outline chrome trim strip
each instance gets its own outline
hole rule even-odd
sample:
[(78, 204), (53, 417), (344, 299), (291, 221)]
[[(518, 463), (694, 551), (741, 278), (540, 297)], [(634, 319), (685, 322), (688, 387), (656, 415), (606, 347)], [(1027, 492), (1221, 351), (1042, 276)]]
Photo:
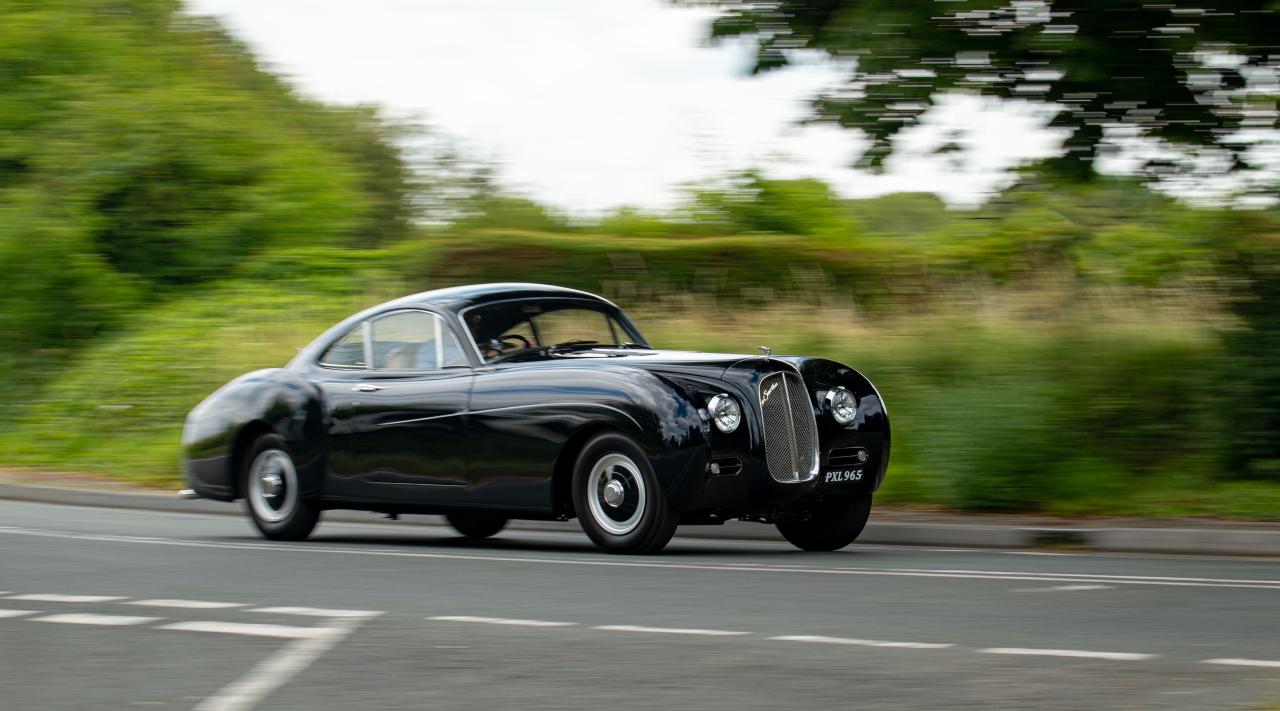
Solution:
[(443, 329), (442, 320), (439, 315), (433, 315), (435, 343), (436, 369), (444, 369)]
[(410, 482), (390, 481), (371, 479), (365, 479), (368, 483), (380, 485), (401, 486), (412, 486), (435, 487), (451, 488), (466, 487), (467, 483), (439, 483), (417, 482)]
[(367, 319), (361, 323), (364, 361), (364, 370), (373, 370), (372, 327), (371, 320)]
[(789, 390), (788, 379), (785, 374), (781, 377), (784, 394), (785, 410), (787, 415), (788, 425), (791, 435), (787, 442), (790, 455), (790, 460), (796, 476), (798, 480), (800, 476), (798, 464), (798, 451), (796, 439), (796, 427), (792, 411), (793, 405)]
[(624, 416), (639, 428), (640, 424), (635, 418), (621, 409), (599, 403), (579, 402), (555, 402), (535, 404), (509, 406), (479, 410), (464, 410), (452, 413), (400, 420), (390, 422), (378, 423), (378, 427), (392, 426), (465, 415), (478, 415), (523, 409), (567, 406), (582, 407), (595, 407), (614, 411)]

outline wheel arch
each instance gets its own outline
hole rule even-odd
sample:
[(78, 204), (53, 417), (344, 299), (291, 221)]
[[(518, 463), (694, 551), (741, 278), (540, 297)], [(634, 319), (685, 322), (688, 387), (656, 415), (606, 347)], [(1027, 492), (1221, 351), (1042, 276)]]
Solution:
[(598, 435), (611, 432), (625, 433), (618, 429), (615, 424), (606, 422), (593, 422), (578, 429), (564, 443), (554, 465), (552, 479), (552, 498), (553, 511), (557, 516), (576, 517), (576, 512), (573, 505), (571, 488), (575, 466), (584, 446)]

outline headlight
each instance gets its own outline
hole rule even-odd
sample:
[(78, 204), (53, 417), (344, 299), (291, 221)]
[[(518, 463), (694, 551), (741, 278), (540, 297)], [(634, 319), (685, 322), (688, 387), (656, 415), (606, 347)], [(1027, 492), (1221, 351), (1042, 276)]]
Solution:
[(838, 424), (846, 425), (853, 421), (857, 413), (857, 398), (850, 391), (843, 387), (837, 387), (827, 392), (826, 399), (833, 418)]
[(720, 431), (727, 434), (735, 431), (741, 422), (741, 409), (737, 402), (727, 394), (719, 394), (712, 397), (708, 402), (707, 408), (712, 420)]

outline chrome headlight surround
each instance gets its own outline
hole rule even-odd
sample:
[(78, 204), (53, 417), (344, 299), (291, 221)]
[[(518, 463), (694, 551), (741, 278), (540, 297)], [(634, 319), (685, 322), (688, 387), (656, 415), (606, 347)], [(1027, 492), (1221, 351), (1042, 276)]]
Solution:
[(832, 417), (839, 425), (848, 425), (856, 418), (858, 402), (856, 396), (849, 390), (841, 386), (837, 386), (827, 392), (825, 400)]
[(708, 414), (718, 430), (723, 433), (728, 434), (736, 431), (742, 420), (742, 410), (736, 400), (726, 393), (714, 395), (707, 403)]

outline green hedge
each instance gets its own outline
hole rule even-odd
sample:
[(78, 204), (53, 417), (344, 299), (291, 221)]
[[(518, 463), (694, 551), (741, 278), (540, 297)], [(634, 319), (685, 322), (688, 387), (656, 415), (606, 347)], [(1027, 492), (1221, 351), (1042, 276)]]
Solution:
[[(811, 283), (794, 281), (779, 291), (811, 296), (750, 303), (707, 294), (640, 293), (645, 281), (596, 247), (600, 240), (583, 240), (587, 245), (558, 261), (517, 260), (522, 273), (482, 276), (568, 282), (598, 292), (613, 289), (650, 339), (666, 347), (749, 352), (764, 342), (781, 352), (815, 354), (853, 364), (875, 380), (888, 401), (895, 428), (893, 463), (881, 500), (897, 504), (991, 511), (1280, 517), (1280, 487), (1257, 482), (1224, 484), (1219, 478), (1228, 434), (1224, 417), (1224, 335), (1234, 326), (1210, 301), (1192, 291), (1155, 297), (1141, 291), (1095, 292), (1051, 282), (1034, 289), (989, 287), (942, 297), (940, 307), (889, 316), (869, 314), (846, 297), (813, 298)], [(237, 277), (139, 313), (130, 331), (87, 347), (12, 418), (0, 438), (7, 463), (43, 468), (102, 471), (150, 483), (176, 483), (179, 430), (186, 411), (219, 384), (249, 369), (280, 365), (317, 333), (356, 309), (406, 292), (450, 284), (474, 266), (456, 262), (457, 244), (429, 239), (363, 252), (327, 249), (273, 253), (243, 265)], [(584, 254), (599, 260), (599, 271), (564, 279), (563, 266)], [(684, 252), (674, 246), (666, 254), (643, 253), (655, 265)], [(542, 237), (539, 249), (563, 239)]]

